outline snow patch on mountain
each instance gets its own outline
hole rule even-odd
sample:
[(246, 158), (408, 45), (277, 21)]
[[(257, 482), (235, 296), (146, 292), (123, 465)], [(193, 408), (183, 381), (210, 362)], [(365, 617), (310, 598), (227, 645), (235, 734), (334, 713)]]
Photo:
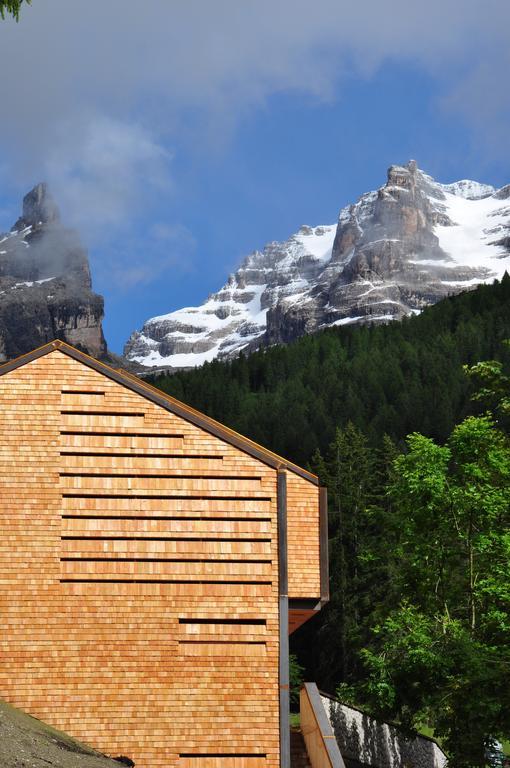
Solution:
[(509, 255), (498, 242), (510, 224), (507, 207), (499, 200), (493, 196), (481, 198), (472, 198), (446, 193), (445, 200), (448, 216), (452, 222), (451, 226), (437, 226), (434, 230), (439, 239), (440, 247), (456, 264), (486, 271), (486, 279), (491, 280), (500, 276), (509, 265)]
[(493, 186), (475, 181), (465, 179), (449, 184), (439, 185), (445, 193), (451, 194), (455, 196), (464, 198), (468, 200), (478, 200), (493, 195), (496, 190)]
[(144, 325), (142, 331), (132, 334), (124, 354), (131, 360), (150, 366), (185, 367), (199, 365), (214, 358), (232, 356), (247, 347), (264, 333), (268, 307), (287, 297), (294, 301), (309, 289), (315, 276), (330, 260), (337, 225), (314, 227), (304, 226), (284, 243), (271, 242), (261, 251), (256, 251), (247, 257), (240, 268), (217, 293), (213, 294), (199, 307), (188, 307), (150, 319)]

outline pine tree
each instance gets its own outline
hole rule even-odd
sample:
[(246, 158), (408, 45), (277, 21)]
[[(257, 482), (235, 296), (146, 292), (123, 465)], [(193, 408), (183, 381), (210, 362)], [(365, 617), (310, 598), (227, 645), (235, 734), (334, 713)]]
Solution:
[(320, 683), (331, 691), (341, 681), (351, 681), (357, 678), (359, 670), (358, 652), (366, 637), (373, 607), (374, 589), (383, 588), (380, 549), (382, 509), (374, 503), (387, 481), (387, 467), (394, 451), (389, 440), (385, 440), (385, 451), (374, 451), (361, 431), (350, 422), (344, 430), (338, 429), (325, 459), (317, 452), (312, 465), (328, 488), (329, 508), (331, 599), (323, 613), (320, 633), (320, 644), (324, 651), (318, 662)]

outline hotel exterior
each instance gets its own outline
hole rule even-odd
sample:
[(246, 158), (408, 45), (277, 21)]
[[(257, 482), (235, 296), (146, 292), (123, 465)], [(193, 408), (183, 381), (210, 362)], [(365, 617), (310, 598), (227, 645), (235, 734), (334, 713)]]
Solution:
[(132, 375), (109, 367), (58, 340), (0, 367), (0, 698), (110, 755), (128, 755), (139, 768), (289, 768), (288, 681), (288, 635), (317, 611), (328, 597), (326, 498), (315, 476), (144, 383)]

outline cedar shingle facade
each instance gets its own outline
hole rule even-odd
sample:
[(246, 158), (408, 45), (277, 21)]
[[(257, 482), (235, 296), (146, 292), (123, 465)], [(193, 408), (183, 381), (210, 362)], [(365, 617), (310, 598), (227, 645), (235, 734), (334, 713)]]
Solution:
[(272, 768), (288, 765), (287, 680), (287, 634), (313, 614), (327, 597), (327, 537), (324, 518), (325, 499), (317, 478), (136, 379), (97, 362), (61, 342), (54, 342), (0, 368), (0, 697), (109, 754), (131, 756), (139, 768)]

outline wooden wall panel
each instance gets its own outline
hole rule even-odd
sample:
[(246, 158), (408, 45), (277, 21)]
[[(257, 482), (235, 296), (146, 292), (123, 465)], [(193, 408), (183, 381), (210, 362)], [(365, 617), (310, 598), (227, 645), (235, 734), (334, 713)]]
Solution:
[(289, 599), (296, 599), (303, 598), (307, 599), (316, 597), (318, 601), (321, 595), (320, 584), (320, 531), (319, 508), (319, 488), (302, 478), (289, 472), (287, 480), (287, 505), (289, 581)]
[[(108, 753), (131, 755), (138, 768), (178, 767), (183, 768), (275, 768), (279, 763), (278, 678), (278, 560), (276, 514), (276, 470), (57, 350), (0, 376), (0, 659), (0, 697)], [(289, 514), (291, 569), (304, 567), (304, 576), (295, 578), (296, 590), (317, 589), (309, 550), (305, 561), (297, 536), (315, 536), (310, 525), (299, 523)], [(289, 485), (289, 493), (300, 514), (311, 510), (305, 479)]]

